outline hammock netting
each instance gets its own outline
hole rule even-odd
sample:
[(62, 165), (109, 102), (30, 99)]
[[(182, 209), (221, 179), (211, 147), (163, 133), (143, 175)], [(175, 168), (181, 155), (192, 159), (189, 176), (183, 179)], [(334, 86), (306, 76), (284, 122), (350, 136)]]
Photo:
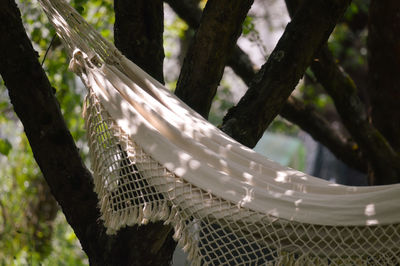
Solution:
[(128, 60), (110, 43), (103, 38), (83, 20), (81, 16), (63, 0), (40, 0), (41, 5), (58, 33), (71, 57), (70, 68), (82, 79), (88, 90), (84, 112), (95, 187), (103, 220), (109, 234), (115, 233), (124, 226), (160, 221), (170, 224), (175, 230), (174, 238), (187, 254), (193, 265), (400, 265), (400, 186), (353, 187), (337, 185), (279, 165), (239, 144), (207, 122), (136, 65)]

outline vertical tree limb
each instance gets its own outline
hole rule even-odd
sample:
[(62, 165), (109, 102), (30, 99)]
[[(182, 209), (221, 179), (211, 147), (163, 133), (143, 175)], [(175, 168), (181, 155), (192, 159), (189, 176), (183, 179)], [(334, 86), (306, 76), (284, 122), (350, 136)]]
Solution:
[[(251, 61), (248, 55), (236, 44), (228, 56), (227, 65), (240, 77), (241, 77), (248, 86), (256, 73), (255, 65)], [(200, 9), (196, 0), (164, 0), (164, 2), (168, 3), (178, 16), (184, 20), (191, 28), (196, 29), (199, 27), (201, 19), (202, 14), (202, 10)]]
[(371, 0), (369, 16), (368, 55), (369, 70), (368, 81), (369, 85), (367, 88), (370, 96), (371, 112), (372, 121), (376, 126), (388, 140), (396, 151), (400, 153), (400, 109), (398, 104), (400, 101), (400, 1), (396, 0), (387, 0), (383, 1), (377, 0)]
[(241, 32), (243, 21), (254, 0), (209, 0), (204, 10), (200, 25), (196, 32), (183, 64), (175, 93), (180, 98), (204, 117), (208, 117), (210, 108), (225, 67), (226, 61), (238, 38)]
[(115, 45), (125, 56), (134, 62), (156, 79), (164, 84), (163, 69), (164, 52), (163, 47), (163, 33), (164, 25), (163, 20), (164, 16), (163, 11), (163, 0), (137, 0), (133, 1), (125, 0), (114, 0), (115, 19), (114, 30)]
[[(114, 0), (115, 17), (114, 34), (116, 47), (129, 59), (138, 65), (155, 78), (164, 84), (163, 69), (164, 52), (163, 43), (164, 17), (162, 0), (138, 0), (134, 1), (128, 0)], [(120, 251), (132, 254), (129, 262), (133, 265), (168, 265), (171, 260), (176, 244), (172, 237), (173, 231), (170, 225), (165, 225), (161, 222), (140, 226), (136, 225), (129, 228), (124, 229), (118, 234), (116, 243), (118, 243)]]

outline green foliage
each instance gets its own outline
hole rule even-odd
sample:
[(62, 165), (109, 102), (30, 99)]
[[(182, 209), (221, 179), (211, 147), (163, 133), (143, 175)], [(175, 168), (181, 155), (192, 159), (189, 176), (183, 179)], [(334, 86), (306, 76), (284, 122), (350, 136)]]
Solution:
[(243, 23), (242, 32), (243, 36), (249, 35), (251, 33), (255, 31), (255, 29), (254, 18), (250, 16), (246, 16), (246, 17)]
[(0, 153), (6, 156), (8, 155), (12, 147), (11, 143), (7, 140), (9, 139), (0, 139)]

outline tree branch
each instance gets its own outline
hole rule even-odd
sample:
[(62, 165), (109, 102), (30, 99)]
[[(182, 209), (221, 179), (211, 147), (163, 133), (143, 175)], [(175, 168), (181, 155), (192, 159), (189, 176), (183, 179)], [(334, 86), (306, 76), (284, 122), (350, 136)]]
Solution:
[(345, 138), (347, 137), (341, 135), (339, 131), (334, 129), (328, 121), (318, 112), (311, 106), (307, 106), (302, 102), (294, 97), (289, 97), (280, 114), (289, 121), (296, 122), (296, 124), (308, 133), (317, 141), (329, 148), (332, 153), (347, 164), (363, 172), (366, 172), (366, 165), (356, 143)]
[(400, 153), (400, 109), (398, 105), (400, 98), (400, 2), (397, 0), (389, 0), (383, 1), (371, 0), (369, 10), (368, 41), (368, 63), (369, 67), (367, 92), (370, 96), (371, 112), (371, 117), (374, 124), (387, 139), (396, 151)]
[(327, 47), (323, 47), (318, 60), (314, 61), (311, 67), (318, 80), (324, 87), (333, 99), (337, 110), (344, 124), (352, 136), (359, 145), (364, 155), (369, 161), (375, 177), (370, 183), (375, 184), (387, 184), (399, 182), (400, 170), (400, 157), (392, 148), (388, 142), (374, 126), (368, 121), (368, 117), (362, 102), (358, 96), (356, 87), (354, 83), (339, 67)]
[(163, 39), (163, 31), (164, 27), (163, 20), (163, 0), (151, 0), (153, 1), (141, 0), (134, 1), (126, 0), (114, 0), (115, 19), (114, 30), (115, 45), (125, 56), (134, 62), (156, 79), (162, 83), (164, 82), (163, 73), (163, 62), (164, 58)]
[(184, 61), (177, 85), (175, 93), (179, 97), (195, 110), (207, 119), (213, 98), (215, 96), (216, 90), (222, 77), (226, 61), (241, 32), (243, 21), (254, 0), (209, 0), (207, 3), (203, 13), (200, 25), (196, 32)]
[[(307, 107), (299, 100), (295, 99), (290, 96), (288, 100), (285, 104), (280, 114), (282, 116), (293, 123), (298, 125), (315, 139), (330, 149), (332, 153), (347, 164), (361, 171), (366, 172), (366, 163), (357, 150), (354, 150), (355, 145), (352, 141), (348, 140), (335, 131), (320, 113)], [(249, 86), (256, 74), (257, 70), (247, 54), (236, 45), (227, 63), (242, 80)], [(177, 14), (180, 17), (192, 28), (197, 28), (200, 23), (200, 20), (202, 11), (198, 6), (196, 1), (192, 0), (165, 0)]]
[(343, 14), (350, 2), (349, 0), (340, 0), (320, 1), (306, 0), (300, 8), (293, 19), (287, 26), (283, 35), (268, 60), (258, 73), (254, 81), (245, 95), (236, 106), (230, 109), (223, 121), (222, 129), (237, 140), (243, 144), (253, 148), (264, 132), (267, 127), (281, 110), (287, 99), (311, 62), (315, 54), (328, 38), (338, 20)]

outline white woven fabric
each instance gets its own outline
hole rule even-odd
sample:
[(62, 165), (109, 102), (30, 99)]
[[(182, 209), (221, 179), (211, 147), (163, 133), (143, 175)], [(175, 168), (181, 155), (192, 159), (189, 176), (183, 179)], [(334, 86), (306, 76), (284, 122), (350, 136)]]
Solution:
[(400, 185), (365, 187), (353, 187), (337, 185), (279, 165), (241, 145), (207, 122), (136, 65), (128, 60), (89, 26), (68, 4), (61, 0), (40, 0), (43, 7), (72, 56), (71, 67), (82, 78), (88, 89), (85, 117), (95, 181), (95, 189), (98, 194), (102, 217), (109, 233), (114, 233), (123, 226), (161, 220), (175, 227), (175, 238), (195, 264), (228, 265), (256, 265), (260, 264), (281, 265), (325, 264), (330, 265), (395, 265), (400, 263), (400, 211)]

